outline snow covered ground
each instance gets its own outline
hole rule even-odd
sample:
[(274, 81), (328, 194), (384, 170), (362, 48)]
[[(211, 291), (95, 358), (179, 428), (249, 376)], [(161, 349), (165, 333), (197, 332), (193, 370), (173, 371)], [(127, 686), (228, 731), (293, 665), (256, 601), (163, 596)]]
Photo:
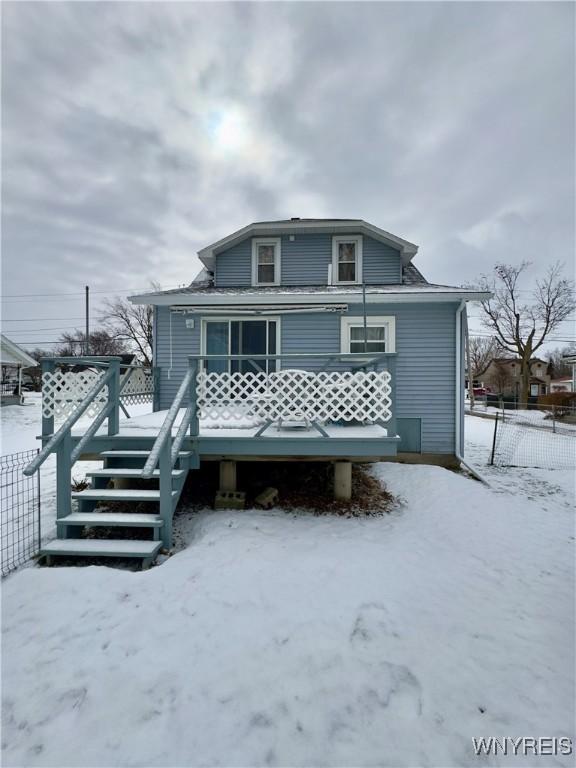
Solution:
[[(472, 736), (574, 736), (574, 562), (573, 483), (567, 472), (483, 468), (494, 488), (437, 467), (379, 464), (372, 470), (402, 502), (392, 514), (363, 519), (262, 511), (181, 513), (177, 530), (190, 546), (146, 573), (100, 567), (21, 570), (3, 583), (3, 745), (5, 766), (460, 766), (477, 765), (572, 766), (575, 758), (474, 757)], [(485, 465), (489, 455), (492, 422), (468, 417), (468, 456)]]

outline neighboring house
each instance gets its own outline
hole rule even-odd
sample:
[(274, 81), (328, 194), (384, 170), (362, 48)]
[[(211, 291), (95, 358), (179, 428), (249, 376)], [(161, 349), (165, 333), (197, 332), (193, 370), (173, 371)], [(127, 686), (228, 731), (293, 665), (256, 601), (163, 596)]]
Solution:
[(2, 372), (1, 391), (1, 405), (7, 405), (20, 404), (22, 400), (22, 369), (38, 366), (38, 362), (20, 347), (5, 336), (6, 335), (0, 334), (1, 339), (0, 348)]
[[(519, 396), (520, 392), (520, 360), (513, 358), (493, 358), (480, 376), (485, 386), (490, 388), (492, 392), (497, 394)], [(530, 369), (529, 392), (531, 397), (536, 397), (547, 393), (551, 378), (549, 374), (549, 362), (534, 357), (530, 362)]]
[[(367, 353), (391, 353), (396, 357), (394, 377), (395, 413), (400, 453), (419, 453), (449, 459), (463, 452), (463, 379), (461, 346), (465, 325), (465, 301), (479, 297), (476, 291), (428, 283), (412, 261), (419, 247), (362, 220), (296, 219), (253, 223), (198, 251), (204, 270), (188, 287), (130, 297), (131, 302), (154, 305), (154, 365), (160, 370), (157, 408), (169, 408), (187, 367), (188, 354), (303, 355), (298, 359), (266, 363), (269, 373), (277, 367), (318, 371), (325, 361), (313, 358), (314, 354), (364, 352), (363, 283), (366, 295)], [(227, 359), (208, 361), (207, 371), (233, 372), (253, 369), (249, 363)]]
[(557, 379), (551, 379), (549, 386), (549, 393), (568, 392), (572, 391), (572, 379), (571, 375), (566, 377), (561, 377)]
[(576, 354), (571, 354), (563, 356), (563, 360), (569, 365), (570, 365), (572, 369), (571, 386), (571, 391), (576, 392)]

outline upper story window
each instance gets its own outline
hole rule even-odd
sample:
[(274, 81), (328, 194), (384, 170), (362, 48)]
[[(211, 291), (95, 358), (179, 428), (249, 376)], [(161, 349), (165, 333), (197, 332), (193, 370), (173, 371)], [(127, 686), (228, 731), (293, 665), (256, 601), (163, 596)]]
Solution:
[(353, 237), (347, 236), (333, 237), (332, 244), (332, 280), (333, 284), (356, 284), (361, 282), (362, 278), (362, 236)]
[(252, 240), (252, 284), (255, 286), (272, 286), (280, 284), (280, 238), (256, 238)]

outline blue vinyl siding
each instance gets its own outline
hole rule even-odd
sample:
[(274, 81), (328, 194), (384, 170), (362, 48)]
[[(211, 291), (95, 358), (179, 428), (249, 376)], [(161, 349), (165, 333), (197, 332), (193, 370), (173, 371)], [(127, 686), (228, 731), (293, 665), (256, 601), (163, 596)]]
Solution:
[[(186, 329), (185, 318), (183, 314), (173, 313), (170, 323), (170, 307), (157, 307), (156, 321), (157, 327), (155, 335), (157, 340), (156, 363), (160, 368), (160, 394), (159, 403), (160, 409), (167, 409), (173, 401), (188, 365), (187, 355), (200, 354), (200, 328), (201, 322), (199, 318), (195, 318), (194, 329)], [(169, 329), (172, 324), (172, 333)]]
[[(281, 237), (281, 284), (285, 286), (326, 285), (328, 278), (328, 268), (332, 261), (332, 235), (324, 233), (303, 233), (293, 235), (293, 241), (288, 234)], [(368, 236), (363, 236), (363, 267), (366, 284), (401, 284), (401, 260), (399, 251)], [(252, 277), (251, 266), (252, 240), (247, 239), (216, 256), (215, 279), (216, 287), (250, 286)]]
[[(455, 323), (456, 303), (421, 303), (417, 304), (369, 304), (370, 315), (394, 315), (396, 319), (396, 413), (398, 419), (421, 419), (421, 452), (427, 453), (453, 454), (455, 449)], [(155, 354), (156, 363), (161, 369), (160, 408), (169, 408), (186, 369), (187, 355), (200, 353), (200, 318), (196, 317), (194, 329), (186, 329), (184, 315), (172, 314), (172, 368), (170, 374), (170, 311), (168, 307), (158, 307), (155, 314), (156, 320), (155, 336), (157, 343)], [(281, 315), (281, 353), (338, 353), (340, 349), (340, 313), (310, 313)], [(312, 368), (320, 366), (304, 359), (290, 362), (290, 367)], [(362, 312), (361, 306), (350, 306), (349, 315), (359, 316)]]
[(252, 255), (252, 246), (251, 239), (247, 239), (218, 255), (216, 258), (214, 277), (214, 283), (216, 287), (250, 286), (252, 281), (252, 267), (251, 263)]

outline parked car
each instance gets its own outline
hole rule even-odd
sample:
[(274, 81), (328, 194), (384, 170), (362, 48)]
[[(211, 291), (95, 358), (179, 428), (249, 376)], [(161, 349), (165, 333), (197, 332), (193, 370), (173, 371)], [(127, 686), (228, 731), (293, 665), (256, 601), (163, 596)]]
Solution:
[(485, 396), (491, 393), (491, 392), (490, 388), (486, 387), (475, 387), (477, 388), (473, 388), (473, 393), (475, 397), (480, 397)]

